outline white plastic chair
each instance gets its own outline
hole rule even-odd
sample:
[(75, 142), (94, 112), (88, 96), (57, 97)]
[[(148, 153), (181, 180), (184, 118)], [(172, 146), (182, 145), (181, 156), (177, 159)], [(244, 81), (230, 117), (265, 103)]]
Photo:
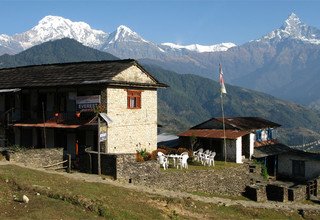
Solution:
[(181, 170), (183, 168), (184, 168), (188, 169), (188, 165), (187, 161), (189, 157), (188, 155), (182, 155), (181, 159), (180, 157), (177, 165), (177, 169), (180, 165)]
[(210, 166), (214, 166), (214, 159), (216, 155), (216, 152), (212, 152), (207, 158), (206, 163)]
[(193, 156), (196, 161), (200, 161), (200, 155), (203, 151), (203, 148), (202, 148), (198, 149), (198, 150), (193, 152)]
[(163, 152), (158, 152), (158, 159), (160, 166), (162, 165), (165, 171), (168, 167), (169, 165), (168, 159), (165, 154), (161, 153)]

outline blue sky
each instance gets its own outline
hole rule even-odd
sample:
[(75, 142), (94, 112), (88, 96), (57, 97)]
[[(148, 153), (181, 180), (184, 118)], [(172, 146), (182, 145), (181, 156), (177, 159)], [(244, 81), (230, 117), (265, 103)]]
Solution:
[(143, 38), (157, 43), (168, 42), (178, 43), (183, 45), (197, 43), (206, 45), (224, 42), (233, 42), (237, 44), (241, 44), (260, 37), (276, 28), (280, 27), (286, 18), (293, 12), (297, 14), (301, 20), (309, 25), (320, 28), (320, 0), (278, 0), (274, 1), (268, 0), (174, 0), (151, 0), (147, 1), (135, 0), (36, 0), (32, 1), (4, 0), (0, 0), (1, 19), (0, 20), (0, 33), (9, 34), (20, 33), (29, 29), (36, 25), (40, 19), (47, 15), (56, 15), (64, 17), (74, 21), (83, 21), (89, 24), (92, 28), (99, 29), (110, 33), (115, 30), (117, 26), (124, 24), (140, 34)]

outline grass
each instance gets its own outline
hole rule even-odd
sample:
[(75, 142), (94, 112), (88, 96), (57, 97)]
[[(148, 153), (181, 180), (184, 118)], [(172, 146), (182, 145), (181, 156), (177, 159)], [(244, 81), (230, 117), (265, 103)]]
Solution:
[[(11, 165), (0, 166), (0, 219), (97, 219), (101, 218), (112, 219), (218, 219), (288, 219), (300, 219), (298, 213), (254, 208), (245, 208), (241, 206), (221, 206), (195, 201), (189, 198), (171, 198), (144, 193), (115, 186), (101, 183), (89, 183), (82, 180), (76, 180), (68, 178), (58, 174), (51, 174)], [(14, 201), (13, 195), (20, 197), (24, 194), (30, 198), (30, 202), (26, 204)], [(40, 192), (41, 195), (37, 196), (35, 192)]]
[(189, 193), (200, 196), (209, 197), (217, 197), (229, 199), (236, 200), (240, 200), (251, 201), (251, 200), (244, 196), (236, 195), (225, 195), (209, 193), (204, 192), (200, 191), (194, 191)]

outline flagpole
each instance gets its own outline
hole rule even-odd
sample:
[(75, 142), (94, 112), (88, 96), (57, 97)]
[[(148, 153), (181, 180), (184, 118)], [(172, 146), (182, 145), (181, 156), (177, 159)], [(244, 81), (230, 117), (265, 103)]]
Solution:
[(227, 155), (226, 140), (225, 123), (224, 109), (223, 102), (223, 94), (225, 94), (227, 93), (226, 90), (224, 83), (222, 68), (221, 64), (219, 64), (219, 79), (221, 88), (220, 93), (221, 103), (222, 119), (223, 125), (223, 129), (224, 137), (223, 135), (224, 143), (224, 158), (226, 164), (227, 159)]
[(221, 107), (222, 115), (223, 125), (223, 129), (224, 137), (223, 135), (224, 143), (224, 158), (225, 164), (227, 159), (226, 145), (226, 141), (225, 126), (225, 118), (224, 114), (223, 99), (223, 94), (222, 91), (220, 95), (221, 101)]

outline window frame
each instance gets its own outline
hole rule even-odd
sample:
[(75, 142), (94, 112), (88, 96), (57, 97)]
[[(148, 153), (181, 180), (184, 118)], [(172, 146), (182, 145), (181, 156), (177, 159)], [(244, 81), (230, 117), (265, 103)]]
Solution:
[(141, 95), (142, 91), (138, 90), (127, 90), (127, 108), (130, 109), (141, 109)]

